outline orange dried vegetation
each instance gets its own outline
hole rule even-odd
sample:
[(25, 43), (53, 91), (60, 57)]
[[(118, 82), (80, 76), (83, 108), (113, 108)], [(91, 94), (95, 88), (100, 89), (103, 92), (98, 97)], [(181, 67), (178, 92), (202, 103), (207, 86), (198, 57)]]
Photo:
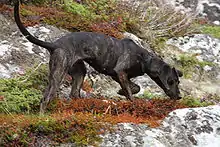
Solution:
[(148, 100), (140, 99), (136, 99), (132, 102), (128, 101), (117, 101), (102, 99), (88, 98), (84, 98), (86, 99), (75, 99), (68, 101), (62, 101), (58, 100), (57, 102), (57, 106), (53, 111), (53, 115), (57, 114), (62, 115), (63, 119), (77, 113), (81, 113), (86, 114), (88, 113), (93, 114), (104, 117), (103, 119), (108, 122), (114, 123), (125, 122), (142, 123), (146, 123), (150, 125), (151, 127), (155, 127), (159, 125), (161, 120), (165, 118), (169, 112), (173, 111), (173, 110), (186, 107), (177, 101), (166, 99), (156, 99)]
[(100, 23), (95, 23), (90, 26), (91, 30), (91, 31), (100, 33), (104, 33), (104, 34), (112, 36), (119, 39), (123, 38), (123, 35), (120, 31), (119, 33), (119, 29), (117, 27), (117, 22), (113, 23), (106, 22), (102, 22)]

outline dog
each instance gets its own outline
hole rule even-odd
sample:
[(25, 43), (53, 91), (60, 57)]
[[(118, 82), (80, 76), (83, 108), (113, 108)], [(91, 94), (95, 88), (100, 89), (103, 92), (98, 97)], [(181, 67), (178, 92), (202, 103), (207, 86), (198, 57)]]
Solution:
[(167, 64), (160, 58), (139, 46), (130, 39), (122, 39), (122, 40), (99, 33), (89, 32), (76, 32), (65, 35), (52, 43), (39, 40), (29, 33), (20, 20), (19, 11), (19, 0), (15, 0), (14, 13), (15, 22), (23, 35), (31, 42), (48, 50), (50, 54), (49, 69), (50, 69), (49, 78), (49, 83), (41, 100), (40, 107), (40, 112), (43, 113), (49, 103), (55, 95), (66, 73), (72, 77), (72, 87), (70, 97), (75, 98), (80, 98), (80, 92), (86, 73), (86, 68), (83, 62), (86, 62), (100, 73), (107, 75), (120, 84), (121, 88), (118, 93), (125, 96), (129, 100), (133, 99), (132, 95), (140, 91), (140, 87), (129, 79), (146, 74), (160, 86), (171, 99), (180, 99), (180, 92), (178, 87), (179, 83), (179, 79), (182, 75), (182, 72)]

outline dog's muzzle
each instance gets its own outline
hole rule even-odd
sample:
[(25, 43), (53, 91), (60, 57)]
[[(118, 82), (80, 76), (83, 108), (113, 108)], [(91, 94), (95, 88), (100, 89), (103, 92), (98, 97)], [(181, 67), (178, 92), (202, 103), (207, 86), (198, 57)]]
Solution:
[(174, 93), (171, 91), (165, 91), (166, 94), (172, 99), (178, 100), (182, 98), (180, 93)]

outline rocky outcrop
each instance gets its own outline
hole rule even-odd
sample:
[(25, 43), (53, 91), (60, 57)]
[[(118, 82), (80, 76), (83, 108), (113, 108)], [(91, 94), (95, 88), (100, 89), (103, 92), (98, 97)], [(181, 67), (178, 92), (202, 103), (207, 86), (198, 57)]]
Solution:
[(136, 146), (149, 147), (185, 147), (183, 146), (192, 147), (220, 147), (220, 106), (209, 106), (211, 107), (197, 108), (189, 108), (176, 110), (170, 113), (162, 122), (160, 127), (156, 128), (151, 128), (143, 124), (135, 124), (127, 123), (119, 124), (115, 127), (116, 131), (114, 133), (110, 133), (102, 136), (103, 140), (102, 147), (132, 147)]

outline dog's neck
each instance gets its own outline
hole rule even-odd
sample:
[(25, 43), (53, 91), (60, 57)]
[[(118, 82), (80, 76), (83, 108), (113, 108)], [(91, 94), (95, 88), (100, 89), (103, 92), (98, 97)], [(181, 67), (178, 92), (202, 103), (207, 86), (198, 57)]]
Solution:
[(164, 66), (167, 65), (162, 59), (156, 56), (148, 56), (148, 59), (147, 57), (145, 61), (144, 65), (145, 64), (144, 68), (144, 72), (150, 76), (150, 77), (154, 77), (154, 78), (159, 76), (162, 71)]

